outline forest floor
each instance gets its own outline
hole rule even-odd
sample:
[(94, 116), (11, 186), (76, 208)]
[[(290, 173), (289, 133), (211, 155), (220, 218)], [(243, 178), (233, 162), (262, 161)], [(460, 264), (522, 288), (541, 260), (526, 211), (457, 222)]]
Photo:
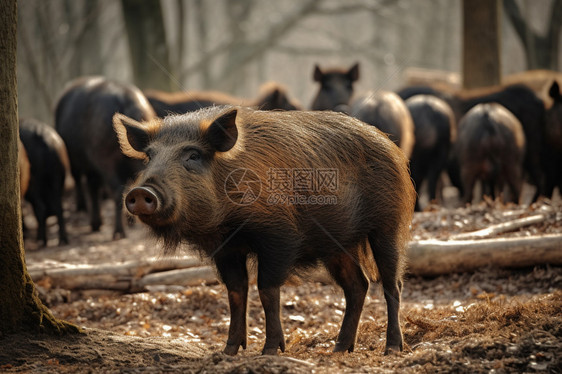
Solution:
[[(404, 352), (385, 356), (386, 307), (380, 285), (372, 284), (366, 300), (354, 353), (332, 353), (345, 307), (343, 292), (334, 284), (292, 279), (282, 289), (282, 314), (287, 350), (277, 356), (260, 356), (265, 337), (264, 317), (254, 280), (250, 288), (248, 314), (248, 347), (233, 358), (221, 353), (227, 336), (229, 317), (227, 296), (223, 285), (212, 282), (191, 287), (174, 286), (156, 287), (146, 292), (124, 294), (105, 290), (64, 290), (46, 278), (36, 283), (38, 291), (55, 316), (84, 328), (84, 334), (55, 337), (39, 334), (0, 335), (0, 372), (94, 373), (309, 373), (313, 372), (356, 373), (360, 372), (379, 373), (399, 372), (410, 373), (562, 373), (562, 267), (545, 265), (532, 268), (512, 269), (482, 268), (475, 272), (452, 274), (431, 278), (406, 276), (402, 298), (401, 319), (405, 343)], [(112, 241), (112, 206), (107, 202), (104, 206), (105, 225), (99, 233), (90, 233), (85, 214), (70, 213), (68, 219), (69, 245), (57, 247), (56, 220), (49, 220), (51, 240), (46, 248), (38, 248), (32, 238), (25, 239), (27, 267), (60, 263), (73, 264), (105, 264), (158, 256), (159, 249), (146, 238), (144, 228), (139, 224), (128, 228), (128, 238)], [(487, 201), (468, 207), (452, 209), (429, 207), (424, 213), (416, 213), (412, 226), (414, 240), (433, 238), (444, 239), (453, 234), (477, 230), (493, 224), (543, 211), (555, 212), (547, 221), (507, 233), (502, 236), (523, 236), (562, 232), (562, 203), (559, 198), (556, 203), (548, 200), (525, 207)], [(26, 221), (31, 238), (34, 234), (34, 222), (26, 206)]]

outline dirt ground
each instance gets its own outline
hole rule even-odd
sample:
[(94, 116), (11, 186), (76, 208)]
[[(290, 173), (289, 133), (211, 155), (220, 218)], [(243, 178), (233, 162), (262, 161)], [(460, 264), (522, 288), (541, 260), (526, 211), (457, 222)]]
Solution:
[[(380, 286), (372, 283), (363, 311), (355, 352), (331, 354), (345, 308), (342, 290), (332, 284), (293, 279), (282, 288), (282, 315), (287, 345), (286, 351), (278, 356), (260, 356), (265, 337), (264, 318), (255, 283), (251, 287), (249, 296), (248, 347), (233, 358), (220, 353), (227, 338), (229, 315), (226, 293), (223, 285), (212, 283), (189, 287), (172, 286), (156, 288), (148, 292), (125, 294), (101, 290), (72, 291), (61, 289), (47, 279), (37, 283), (42, 298), (56, 316), (83, 327), (85, 334), (59, 337), (23, 334), (0, 337), (0, 372), (29, 372), (64, 373), (68, 372), (137, 373), (181, 372), (190, 373), (308, 373), (312, 372), (357, 373), (384, 373), (393, 372), (416, 373), (562, 373), (562, 267), (545, 265), (527, 269), (504, 269), (484, 268), (472, 273), (452, 274), (431, 279), (407, 276), (404, 286), (401, 315), (405, 344), (404, 353), (383, 356), (386, 324), (386, 307)], [(128, 238), (111, 241), (112, 208), (107, 202), (104, 208), (105, 223), (100, 233), (90, 233), (85, 214), (68, 213), (69, 246), (57, 246), (56, 220), (49, 220), (51, 239), (47, 248), (38, 249), (33, 238), (35, 225), (27, 207), (25, 220), (29, 230), (26, 246), (26, 261), (29, 268), (59, 263), (76, 264), (120, 263), (128, 260), (158, 256), (158, 248), (146, 239), (144, 229), (138, 224), (128, 229)], [(548, 212), (547, 221), (509, 233), (504, 236), (537, 235), (544, 233), (562, 233), (562, 202), (556, 202), (546, 201), (528, 207), (510, 206), (488, 201), (467, 208), (445, 209), (429, 206), (424, 213), (416, 213), (412, 226), (414, 240), (433, 238), (445, 239), (448, 235), (480, 229), (492, 224), (540, 212)]]

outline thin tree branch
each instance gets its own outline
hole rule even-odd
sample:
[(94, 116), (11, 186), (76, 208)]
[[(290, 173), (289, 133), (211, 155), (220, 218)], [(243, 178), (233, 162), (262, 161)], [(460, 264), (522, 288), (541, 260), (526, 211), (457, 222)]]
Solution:
[(44, 80), (42, 80), (36, 58), (37, 58), (37, 54), (33, 52), (29, 40), (27, 32), (27, 26), (25, 22), (19, 22), (19, 34), (23, 51), (25, 56), (25, 64), (26, 64), (35, 84), (38, 86), (41, 98), (49, 112), (52, 108), (53, 103), (51, 99), (52, 95), (47, 88)]
[(503, 7), (513, 26), (515, 31), (519, 37), (525, 48), (527, 48), (528, 44), (527, 35), (532, 32), (528, 27), (515, 0), (503, 0)]
[(264, 38), (256, 42), (248, 44), (244, 51), (238, 55), (237, 61), (232, 61), (229, 65), (219, 76), (215, 81), (221, 81), (233, 74), (242, 66), (263, 54), (267, 50), (276, 44), (279, 39), (292, 29), (293, 26), (302, 19), (314, 11), (317, 8), (318, 0), (308, 0), (296, 11), (292, 14), (288, 16), (281, 22), (272, 27)]

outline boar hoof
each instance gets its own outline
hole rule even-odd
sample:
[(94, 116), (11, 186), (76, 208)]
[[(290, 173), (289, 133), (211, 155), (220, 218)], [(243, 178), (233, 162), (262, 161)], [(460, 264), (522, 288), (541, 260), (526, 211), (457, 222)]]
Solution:
[(350, 344), (350, 345), (342, 343), (336, 343), (336, 345), (333, 350), (334, 353), (339, 352), (346, 352), (344, 351), (353, 352), (354, 350), (354, 344)]
[(117, 231), (113, 233), (113, 240), (118, 240), (126, 238), (124, 231)]
[(277, 349), (280, 348), (281, 350), (281, 352), (285, 352), (285, 343), (282, 337), (278, 345), (274, 347), (272, 346), (264, 346), (263, 350), (262, 351), (262, 355), (277, 355)]
[(402, 347), (400, 346), (387, 346), (385, 350), (384, 356), (385, 355), (391, 355), (400, 353), (402, 351)]
[(223, 352), (228, 355), (233, 356), (237, 354), (240, 344), (227, 344)]
[(277, 348), (264, 348), (262, 351), (262, 355), (277, 355)]

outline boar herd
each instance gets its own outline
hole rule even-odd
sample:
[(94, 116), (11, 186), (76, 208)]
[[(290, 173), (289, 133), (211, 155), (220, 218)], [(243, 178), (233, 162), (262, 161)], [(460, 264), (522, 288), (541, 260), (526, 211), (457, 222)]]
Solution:
[(320, 85), (309, 112), (302, 110), (279, 84), (268, 84), (258, 98), (247, 101), (220, 93), (200, 92), (168, 93), (138, 88), (101, 77), (86, 77), (70, 82), (57, 102), (54, 127), (29, 119), (20, 119), (20, 158), (22, 195), (30, 202), (38, 222), (37, 241), (47, 245), (46, 217), (54, 215), (58, 218), (60, 244), (68, 243), (61, 200), (69, 172), (74, 180), (77, 210), (89, 211), (92, 231), (101, 227), (100, 200), (105, 192), (115, 203), (114, 239), (125, 237), (122, 208), (148, 226), (153, 236), (162, 243), (166, 253), (172, 253), (184, 243), (213, 261), (227, 289), (231, 316), (225, 353), (233, 355), (246, 346), (248, 278), (247, 261), (256, 262), (258, 292), (265, 312), (266, 334), (263, 354), (275, 354), (286, 349), (280, 314), (280, 287), (291, 275), (322, 264), (345, 293), (346, 308), (334, 351), (353, 351), (357, 329), (370, 280), (379, 280), (383, 286), (388, 318), (385, 353), (404, 349), (398, 315), (410, 221), (419, 204), (420, 185), (426, 182), (430, 201), (440, 197), (441, 177), (446, 174), (467, 204), (473, 201), (475, 184), (479, 181), (485, 194), (519, 203), (524, 178), (537, 189), (534, 198), (552, 195), (555, 187), (562, 188), (562, 96), (557, 81), (551, 82), (548, 103), (525, 84), (516, 84), (475, 92), (437, 90), (432, 87), (408, 87), (397, 92), (375, 91), (354, 95), (354, 84), (359, 80), (359, 64), (347, 69), (322, 69), (316, 65), (312, 79)]

